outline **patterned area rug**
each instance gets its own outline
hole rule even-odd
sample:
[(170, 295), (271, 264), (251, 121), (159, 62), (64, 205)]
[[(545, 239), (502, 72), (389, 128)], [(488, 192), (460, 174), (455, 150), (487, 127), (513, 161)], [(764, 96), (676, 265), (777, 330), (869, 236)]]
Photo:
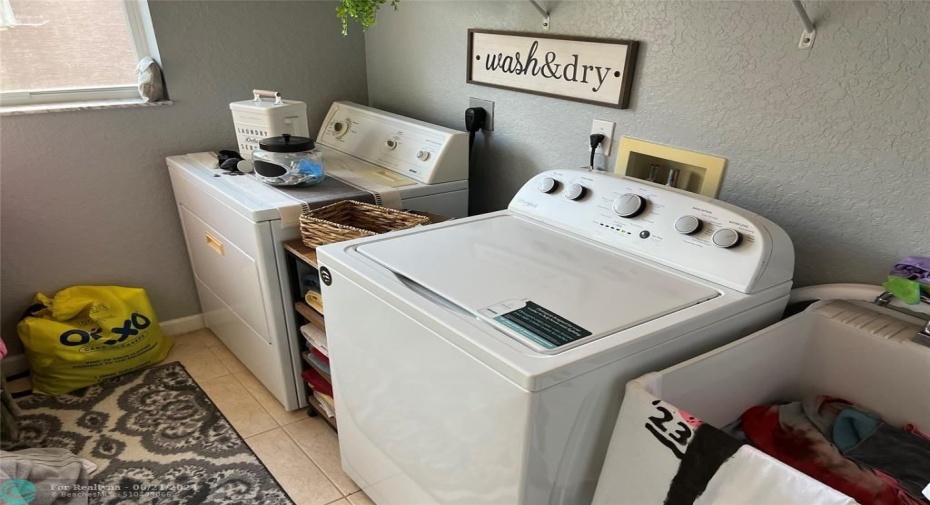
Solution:
[(29, 447), (61, 447), (98, 465), (98, 469), (90, 475), (90, 502), (105, 504), (125, 503), (142, 504), (247, 504), (252, 505), (293, 504), (278, 483), (227, 420), (195, 382), (180, 363), (171, 363), (107, 380), (100, 384), (57, 397), (33, 396), (18, 400), (23, 414), (20, 420), (22, 442)]

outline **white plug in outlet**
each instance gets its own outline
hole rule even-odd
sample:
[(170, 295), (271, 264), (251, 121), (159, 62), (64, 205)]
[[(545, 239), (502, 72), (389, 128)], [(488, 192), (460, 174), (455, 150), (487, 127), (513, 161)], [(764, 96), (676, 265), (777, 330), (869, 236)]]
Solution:
[[(592, 124), (591, 135), (598, 134), (603, 134), (605, 137), (604, 141), (597, 147), (595, 153), (606, 156), (610, 156), (611, 146), (613, 142), (615, 123), (606, 121), (594, 119)], [(590, 139), (587, 139), (585, 144), (590, 152)]]

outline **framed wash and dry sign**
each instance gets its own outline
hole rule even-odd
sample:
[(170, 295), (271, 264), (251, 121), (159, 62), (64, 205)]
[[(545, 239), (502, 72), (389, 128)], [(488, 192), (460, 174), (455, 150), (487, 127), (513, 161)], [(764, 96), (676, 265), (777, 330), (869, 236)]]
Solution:
[(470, 29), (468, 33), (468, 59), (466, 80), (470, 83), (619, 108), (628, 107), (638, 46), (637, 41), (588, 38), (529, 33), (508, 32)]

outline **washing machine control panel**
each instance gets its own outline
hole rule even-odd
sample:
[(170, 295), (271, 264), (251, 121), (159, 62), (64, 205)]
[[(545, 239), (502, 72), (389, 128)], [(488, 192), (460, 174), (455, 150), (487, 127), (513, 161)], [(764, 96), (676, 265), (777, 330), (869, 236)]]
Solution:
[[(758, 281), (769, 267), (779, 269), (783, 281), (790, 281), (793, 271), (793, 251), (790, 240), (781, 228), (761, 216), (717, 200), (688, 192), (612, 174), (582, 170), (552, 170), (536, 176), (518, 192), (509, 207), (513, 211), (597, 241), (606, 245), (745, 292), (759, 288)], [(556, 187), (566, 188), (561, 192), (555, 191)]]
[(432, 184), (468, 179), (468, 140), (467, 133), (438, 126), (348, 102), (336, 102), (332, 106), (317, 135), (317, 143), (393, 171), (425, 184)]

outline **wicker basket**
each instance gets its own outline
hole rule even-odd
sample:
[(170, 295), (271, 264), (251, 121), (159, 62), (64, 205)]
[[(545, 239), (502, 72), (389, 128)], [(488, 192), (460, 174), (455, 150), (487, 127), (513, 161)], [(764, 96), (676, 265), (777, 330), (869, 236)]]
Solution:
[(428, 223), (430, 218), (379, 206), (346, 200), (303, 213), (300, 217), (300, 228), (303, 242), (307, 247), (315, 248), (328, 244), (392, 231), (405, 229)]

